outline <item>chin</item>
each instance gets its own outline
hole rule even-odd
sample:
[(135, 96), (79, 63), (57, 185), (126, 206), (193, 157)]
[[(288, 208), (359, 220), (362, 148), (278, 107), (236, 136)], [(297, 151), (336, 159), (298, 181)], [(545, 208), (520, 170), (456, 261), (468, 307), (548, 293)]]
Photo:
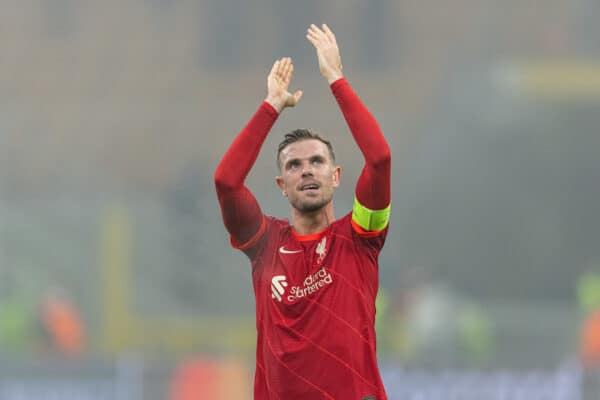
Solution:
[(316, 203), (314, 204), (304, 204), (299, 207), (298, 210), (302, 212), (314, 212), (319, 210), (323, 208), (324, 206), (324, 204), (320, 203)]
[(301, 212), (313, 212), (317, 211), (321, 209), (329, 203), (329, 201), (325, 200), (317, 200), (313, 202), (298, 202), (294, 204), (292, 204), (294, 208)]

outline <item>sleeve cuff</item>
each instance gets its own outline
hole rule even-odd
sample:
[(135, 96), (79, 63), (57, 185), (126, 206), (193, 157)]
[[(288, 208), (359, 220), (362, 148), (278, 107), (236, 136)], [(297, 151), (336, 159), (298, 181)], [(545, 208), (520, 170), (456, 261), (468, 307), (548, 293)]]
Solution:
[(269, 103), (267, 101), (263, 101), (261, 105), (261, 109), (262, 109), (268, 113), (270, 115), (275, 118), (276, 118), (280, 115), (279, 114), (275, 108)]
[(347, 79), (346, 81), (345, 77), (342, 77), (330, 84), (331, 91), (336, 92), (339, 88), (340, 87), (348, 84)]

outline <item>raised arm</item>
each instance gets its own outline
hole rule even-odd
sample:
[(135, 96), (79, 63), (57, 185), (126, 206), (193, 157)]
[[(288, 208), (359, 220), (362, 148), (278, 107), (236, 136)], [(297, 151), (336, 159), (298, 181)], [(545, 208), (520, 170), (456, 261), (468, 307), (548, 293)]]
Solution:
[(375, 119), (356, 94), (343, 76), (341, 59), (338, 45), (335, 36), (328, 26), (323, 23), (322, 28), (312, 25), (308, 28), (307, 38), (313, 45), (317, 52), (320, 72), (330, 85), (332, 91), (338, 103), (353, 136), (365, 159), (365, 164), (357, 182), (355, 203), (353, 209), (353, 221), (366, 231), (378, 231), (384, 229), (388, 224), (391, 198), (390, 180), (391, 176), (391, 155), (389, 147)]
[(288, 89), (293, 73), (293, 65), (290, 58), (284, 58), (276, 60), (267, 79), (267, 96), (265, 100), (248, 123), (237, 136), (217, 167), (214, 177), (217, 195), (220, 205), (224, 224), (230, 235), (234, 246), (242, 248), (251, 244), (257, 237), (261, 235), (264, 228), (264, 217), (256, 199), (244, 183), (247, 176), (255, 162), (262, 146), (270, 130), (283, 109), (295, 106), (302, 96), (302, 92), (289, 93)]

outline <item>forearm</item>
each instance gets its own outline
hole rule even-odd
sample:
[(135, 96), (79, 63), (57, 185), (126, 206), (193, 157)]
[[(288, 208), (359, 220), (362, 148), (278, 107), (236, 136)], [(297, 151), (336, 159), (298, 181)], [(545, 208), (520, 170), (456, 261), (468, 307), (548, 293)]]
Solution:
[(274, 110), (277, 114), (279, 114), (283, 111), (286, 106), (285, 105), (285, 100), (280, 97), (269, 95), (265, 98), (264, 102), (269, 104)]
[(278, 115), (270, 105), (263, 103), (245, 127), (236, 138), (217, 167), (215, 174), (215, 185), (225, 227), (236, 243), (244, 243), (252, 237), (259, 229), (263, 220), (262, 212), (257, 201), (250, 191), (244, 186), (244, 182), (258, 156), (262, 145), (268, 133), (276, 120)]
[(366, 163), (376, 168), (380, 163), (389, 163), (390, 153), (389, 147), (385, 139), (377, 122), (370, 112), (362, 102), (345, 79), (339, 79), (331, 85), (331, 89), (338, 103), (351, 132), (356, 142), (365, 158)]
[(345, 79), (339, 79), (331, 85), (331, 89), (337, 101), (352, 134), (365, 159), (365, 165), (357, 183), (356, 192), (357, 198), (362, 205), (373, 210), (385, 209), (390, 203), (391, 156), (389, 147), (376, 120), (352, 89)]
[(244, 181), (258, 157), (261, 148), (270, 130), (279, 115), (273, 107), (264, 101), (248, 123), (235, 139), (223, 157), (218, 166), (215, 173), (215, 182), (218, 193), (239, 190), (243, 187)]

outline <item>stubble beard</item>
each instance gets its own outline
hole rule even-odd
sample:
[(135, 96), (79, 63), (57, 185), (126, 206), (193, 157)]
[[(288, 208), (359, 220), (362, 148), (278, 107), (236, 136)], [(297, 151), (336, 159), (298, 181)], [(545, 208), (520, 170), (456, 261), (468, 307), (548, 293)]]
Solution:
[(317, 211), (321, 209), (325, 206), (331, 201), (333, 196), (331, 195), (329, 196), (324, 196), (314, 202), (304, 201), (300, 199), (296, 199), (295, 201), (290, 201), (292, 207), (300, 212), (305, 213), (309, 213)]

